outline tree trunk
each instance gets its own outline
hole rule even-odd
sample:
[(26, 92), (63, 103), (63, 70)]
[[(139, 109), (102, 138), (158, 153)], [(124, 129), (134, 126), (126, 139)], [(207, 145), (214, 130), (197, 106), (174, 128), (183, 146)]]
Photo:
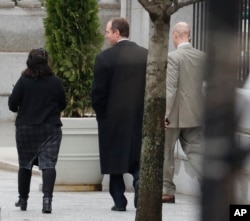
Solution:
[(160, 18), (150, 24), (150, 31), (149, 50), (147, 72), (146, 82), (145, 103), (143, 133), (143, 141), (141, 157), (141, 164), (139, 188), (139, 197), (135, 221), (162, 221), (162, 205), (161, 201), (162, 191), (162, 181), (164, 152), (164, 141), (165, 137), (164, 124), (165, 106), (166, 90), (165, 86), (168, 48), (170, 21), (170, 17), (164, 19)]
[(147, 69), (145, 103), (143, 133), (143, 140), (141, 158), (141, 164), (139, 188), (139, 196), (135, 221), (162, 221), (162, 203), (161, 199), (162, 193), (164, 149), (165, 132), (164, 127), (164, 121), (166, 101), (166, 73), (168, 50), (170, 23), (170, 16), (179, 9), (185, 6), (196, 2), (196, 0), (185, 0), (181, 1), (163, 0), (154, 0), (150, 1), (146, 0), (137, 0), (148, 12), (151, 20), (149, 46), (149, 51)]

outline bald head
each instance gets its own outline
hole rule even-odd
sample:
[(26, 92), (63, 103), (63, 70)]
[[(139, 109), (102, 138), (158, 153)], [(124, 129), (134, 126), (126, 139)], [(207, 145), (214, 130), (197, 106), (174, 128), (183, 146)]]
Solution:
[(175, 25), (173, 28), (173, 39), (175, 47), (177, 47), (180, 43), (189, 42), (190, 36), (190, 29), (189, 25), (185, 22), (180, 22), (176, 24)]

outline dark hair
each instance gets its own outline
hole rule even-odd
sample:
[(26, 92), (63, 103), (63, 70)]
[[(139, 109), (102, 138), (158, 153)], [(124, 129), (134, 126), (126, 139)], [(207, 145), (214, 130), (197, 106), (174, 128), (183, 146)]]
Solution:
[(119, 31), (121, 36), (123, 37), (127, 37), (128, 39), (129, 35), (129, 25), (126, 19), (122, 18), (118, 17), (120, 18), (113, 18), (111, 21), (111, 30), (113, 31), (117, 30)]
[(44, 78), (44, 77), (49, 75), (53, 75), (53, 73), (51, 68), (49, 65), (49, 59), (48, 54), (46, 50), (42, 48), (37, 48), (39, 49), (32, 49), (29, 53), (28, 58), (26, 63), (27, 65), (27, 69), (24, 70), (22, 74), (22, 75), (31, 77), (36, 78)]

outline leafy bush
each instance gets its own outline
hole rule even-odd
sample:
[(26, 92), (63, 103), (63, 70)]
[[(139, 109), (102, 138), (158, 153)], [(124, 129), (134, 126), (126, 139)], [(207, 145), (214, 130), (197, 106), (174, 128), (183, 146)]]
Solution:
[(67, 105), (63, 116), (68, 117), (82, 117), (91, 106), (90, 99), (90, 92), (93, 76), (93, 65), (95, 56), (101, 49), (103, 42), (103, 36), (100, 32), (99, 27), (98, 8), (98, 4), (96, 0), (46, 0), (45, 5), (47, 16), (44, 21), (45, 30), (46, 48), (50, 54), (51, 62), (54, 72), (62, 79), (66, 91)]

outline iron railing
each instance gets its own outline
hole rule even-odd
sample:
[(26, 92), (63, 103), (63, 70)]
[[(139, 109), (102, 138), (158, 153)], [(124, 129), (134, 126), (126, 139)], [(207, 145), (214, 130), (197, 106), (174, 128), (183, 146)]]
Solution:
[(191, 42), (193, 46), (194, 47), (200, 50), (205, 51), (206, 37), (206, 2), (204, 1), (200, 1), (198, 2), (193, 4), (193, 21), (192, 38)]
[[(237, 82), (237, 86), (241, 87), (244, 83), (249, 75), (250, 67), (250, 33), (249, 29), (250, 7), (250, 0), (240, 0), (240, 9), (238, 34), (238, 38), (234, 44), (239, 44), (240, 50), (239, 54), (238, 59)], [(206, 51), (205, 45), (207, 40), (206, 36), (207, 36), (206, 32), (207, 26), (207, 12), (206, 1), (201, 0), (193, 4), (193, 23), (192, 40), (192, 44), (194, 47), (203, 51)], [(229, 52), (230, 54), (230, 49)]]

